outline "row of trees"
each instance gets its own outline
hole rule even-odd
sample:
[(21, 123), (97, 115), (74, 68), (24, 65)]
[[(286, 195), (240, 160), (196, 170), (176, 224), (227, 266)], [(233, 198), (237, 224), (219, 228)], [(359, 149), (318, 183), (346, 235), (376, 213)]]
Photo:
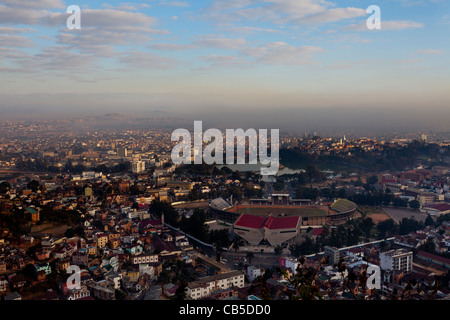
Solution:
[(380, 192), (368, 192), (364, 194), (355, 194), (348, 197), (349, 200), (354, 202), (359, 205), (364, 206), (391, 206), (404, 208), (409, 207), (415, 209), (420, 208), (420, 204), (417, 200), (409, 201), (406, 199), (395, 197), (392, 193), (379, 191)]

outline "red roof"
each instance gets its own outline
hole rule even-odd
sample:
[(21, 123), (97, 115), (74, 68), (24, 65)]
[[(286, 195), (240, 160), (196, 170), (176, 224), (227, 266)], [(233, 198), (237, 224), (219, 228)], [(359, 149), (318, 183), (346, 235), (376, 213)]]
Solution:
[(450, 210), (450, 205), (446, 203), (439, 203), (435, 204), (427, 204), (426, 207), (432, 208), (442, 212)]
[(265, 217), (258, 216), (246, 214), (244, 214), (236, 221), (235, 225), (238, 226), (247, 227), (252, 228), (259, 229), (263, 227), (266, 219)]
[(292, 217), (274, 217), (272, 216), (264, 217), (246, 214), (243, 214), (237, 221), (234, 225), (239, 226), (246, 227), (250, 228), (259, 229), (263, 227), (270, 229), (279, 229), (296, 228), (298, 223), (299, 218), (298, 216)]
[(269, 229), (281, 229), (296, 228), (298, 223), (299, 218), (298, 216), (288, 217), (278, 217), (276, 218), (272, 216), (269, 216), (265, 224), (265, 227)]
[(324, 230), (323, 228), (314, 228), (313, 231), (313, 235), (316, 236), (321, 234), (325, 231)]
[(424, 251), (419, 251), (417, 255), (417, 256), (421, 256), (432, 260), (438, 261), (445, 264), (450, 265), (450, 259), (445, 258), (440, 256), (434, 255)]

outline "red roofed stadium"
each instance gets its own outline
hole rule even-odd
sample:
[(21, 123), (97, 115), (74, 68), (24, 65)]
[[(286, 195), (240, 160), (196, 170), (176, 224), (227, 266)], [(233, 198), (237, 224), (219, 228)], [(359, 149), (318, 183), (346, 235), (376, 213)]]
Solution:
[(241, 214), (233, 226), (233, 229), (235, 233), (243, 238), (251, 244), (255, 245), (259, 244), (262, 240), (267, 240), (272, 245), (279, 245), (296, 236), (299, 229), (300, 217), (298, 216), (284, 217), (274, 217), (270, 215), (266, 217), (258, 216), (247, 214)]
[(301, 228), (305, 229), (312, 226), (319, 227), (326, 225), (336, 225), (344, 223), (348, 220), (353, 218), (357, 209), (356, 204), (346, 199), (339, 199), (332, 203), (328, 204), (313, 204), (311, 200), (305, 199), (291, 199), (288, 194), (273, 194), (267, 199), (251, 199), (247, 203), (235, 204), (223, 198), (218, 198), (211, 201), (209, 207), (211, 214), (219, 220), (231, 223), (233, 223), (233, 232), (238, 235), (251, 244), (256, 245), (264, 240), (272, 245), (278, 245), (287, 242), (296, 236)]

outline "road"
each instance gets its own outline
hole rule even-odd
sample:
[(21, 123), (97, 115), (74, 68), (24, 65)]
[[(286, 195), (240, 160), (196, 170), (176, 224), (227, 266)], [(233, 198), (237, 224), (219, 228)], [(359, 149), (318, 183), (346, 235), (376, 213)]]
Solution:
[[(278, 266), (278, 262), (279, 256), (271, 253), (255, 253), (251, 261), (251, 265), (260, 267), (269, 268), (273, 267)], [(233, 269), (238, 269), (237, 265), (240, 261), (244, 264), (249, 264), (247, 257), (247, 252), (240, 251), (236, 252), (232, 249), (231, 251), (225, 252), (222, 253), (222, 263), (224, 258), (226, 260), (225, 265)]]

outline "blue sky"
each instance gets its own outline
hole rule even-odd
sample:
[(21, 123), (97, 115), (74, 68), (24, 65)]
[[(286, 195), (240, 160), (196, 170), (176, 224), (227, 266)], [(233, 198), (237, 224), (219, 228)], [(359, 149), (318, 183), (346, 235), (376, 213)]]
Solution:
[[(100, 113), (124, 109), (137, 111), (156, 110), (179, 114), (194, 113), (213, 115), (228, 110), (264, 111), (279, 108), (290, 110), (305, 108), (345, 108), (417, 110), (425, 107), (434, 110), (447, 110), (449, 102), (450, 2), (444, 0), (336, 1), (314, 0), (272, 0), (118, 1), (0, 0), (0, 111), (4, 116), (15, 115), (73, 114), (85, 112)], [(77, 4), (81, 9), (81, 30), (68, 30), (66, 7)], [(371, 4), (381, 7), (381, 30), (368, 30), (365, 26), (369, 15), (366, 10)]]

